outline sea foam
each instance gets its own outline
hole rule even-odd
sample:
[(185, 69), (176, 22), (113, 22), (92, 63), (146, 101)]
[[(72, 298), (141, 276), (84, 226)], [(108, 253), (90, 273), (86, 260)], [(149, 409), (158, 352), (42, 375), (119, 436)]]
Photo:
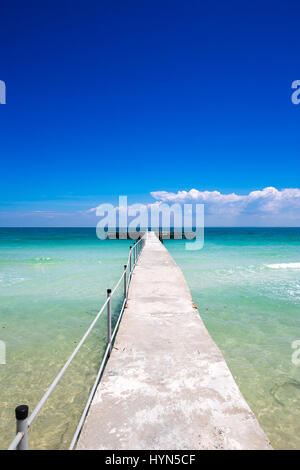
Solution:
[(300, 269), (300, 264), (299, 262), (297, 263), (286, 263), (272, 264), (268, 264), (267, 267), (273, 269)]

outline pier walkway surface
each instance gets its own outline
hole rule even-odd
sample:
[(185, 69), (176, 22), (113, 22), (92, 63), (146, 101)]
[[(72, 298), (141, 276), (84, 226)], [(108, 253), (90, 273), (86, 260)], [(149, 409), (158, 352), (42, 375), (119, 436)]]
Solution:
[(95, 394), (76, 449), (99, 449), (122, 450), (146, 449), (150, 450), (213, 449), (272, 449), (267, 438), (238, 388), (219, 349), (208, 333), (197, 310), (193, 305), (190, 292), (182, 272), (153, 232), (148, 232), (145, 245), (133, 274), (128, 297), (128, 305), (123, 316), (113, 349), (101, 381)]

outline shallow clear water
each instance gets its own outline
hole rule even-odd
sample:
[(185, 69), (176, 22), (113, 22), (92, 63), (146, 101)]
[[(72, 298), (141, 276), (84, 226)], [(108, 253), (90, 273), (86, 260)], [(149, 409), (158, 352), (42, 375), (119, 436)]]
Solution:
[[(275, 448), (300, 448), (300, 367), (292, 363), (292, 342), (300, 337), (300, 229), (206, 229), (204, 250), (198, 251), (185, 251), (185, 241), (169, 240), (165, 244), (183, 271), (192, 291), (193, 298), (210, 333), (222, 351), (241, 390), (272, 442)], [(119, 278), (127, 258), (130, 241), (98, 241), (94, 229), (0, 229), (0, 339), (7, 343), (7, 365), (0, 365), (1, 390), (0, 448), (6, 448), (15, 433), (14, 409), (17, 404), (27, 403), (32, 410), (72, 351), (104, 301), (107, 287), (112, 287)], [(30, 431), (30, 448), (67, 448), (75, 429), (99, 365), (106, 341), (106, 318), (103, 316), (40, 415), (34, 422)], [(114, 303), (115, 320), (122, 295), (122, 291)]]
[(183, 271), (191, 289), (193, 298), (210, 333), (220, 348), (243, 394), (276, 449), (300, 449), (300, 365), (294, 365), (292, 361), (292, 342), (300, 338), (300, 229), (207, 229), (205, 235), (205, 245), (202, 251), (184, 251), (184, 241), (166, 241), (165, 245)]

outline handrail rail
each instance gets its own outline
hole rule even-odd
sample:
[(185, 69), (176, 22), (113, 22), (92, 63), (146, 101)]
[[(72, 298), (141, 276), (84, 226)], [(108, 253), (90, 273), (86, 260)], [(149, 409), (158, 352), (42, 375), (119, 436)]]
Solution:
[(88, 336), (107, 304), (109, 299), (107, 299), (100, 310), (90, 326), (73, 352), (52, 383), (28, 419), (28, 426), (30, 426), (33, 421), (48, 398), (54, 389), (61, 379), (63, 375), (69, 366)]
[[(42, 408), (70, 365), (76, 355), (87, 338), (105, 309), (110, 303), (112, 297), (122, 281), (127, 271), (129, 265), (131, 267), (126, 285), (126, 289), (124, 293), (124, 299), (119, 316), (110, 340), (107, 345), (101, 362), (100, 367), (83, 412), (70, 445), (69, 450), (73, 449), (79, 435), (91, 402), (100, 379), (115, 336), (125, 308), (128, 294), (128, 288), (130, 283), (132, 272), (137, 262), (137, 260), (142, 250), (145, 233), (138, 241), (134, 243), (134, 248), (130, 247), (130, 250), (127, 263), (124, 267), (126, 267), (117, 283), (104, 303), (91, 324), (70, 356), (53, 381), (39, 402), (34, 409), (29, 418), (26, 417), (25, 432), (20, 432), (17, 428), (17, 433), (8, 448), (8, 450), (13, 450), (21, 448), (23, 438), (27, 435), (28, 429)], [(132, 250), (135, 250), (133, 256), (134, 258), (132, 263)], [(139, 248), (137, 252), (136, 249), (137, 245)]]
[(15, 437), (8, 448), (8, 450), (15, 450), (19, 443), (20, 443), (24, 436), (24, 433), (18, 431)]

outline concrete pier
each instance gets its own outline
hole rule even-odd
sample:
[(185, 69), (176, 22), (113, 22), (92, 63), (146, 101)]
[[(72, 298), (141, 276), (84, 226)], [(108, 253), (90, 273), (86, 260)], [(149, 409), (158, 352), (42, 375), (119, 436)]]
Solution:
[(193, 306), (191, 295), (183, 274), (170, 255), (154, 234), (150, 232), (138, 263), (134, 271), (129, 293), (128, 307), (125, 311), (110, 358), (94, 398), (76, 449), (104, 449), (123, 450), (127, 449), (170, 450), (191, 449), (272, 449), (268, 440), (238, 388), (219, 349), (208, 333), (197, 311)]

